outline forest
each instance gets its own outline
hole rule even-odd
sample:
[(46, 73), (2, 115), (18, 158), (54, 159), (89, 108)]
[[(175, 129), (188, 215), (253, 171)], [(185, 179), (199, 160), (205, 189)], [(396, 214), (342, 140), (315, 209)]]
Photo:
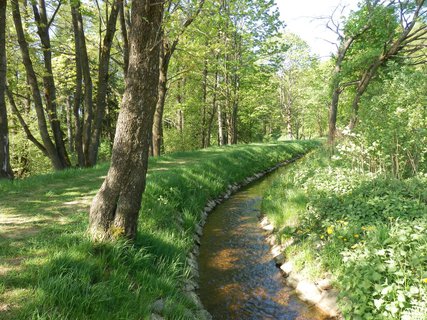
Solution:
[(251, 176), (305, 155), (273, 180), (262, 199), (261, 212), (271, 221), (273, 236), (294, 270), (314, 282), (327, 276), (335, 290), (340, 319), (427, 319), (427, 2), (423, 0), (361, 0), (353, 11), (339, 5), (322, 20), (336, 39), (335, 50), (328, 58), (320, 57), (300, 35), (287, 31), (286, 21), (282, 21), (276, 0), (0, 0), (0, 280), (0, 319), (211, 319), (197, 295), (198, 270), (187, 257), (198, 255), (199, 238), (205, 219), (200, 212), (212, 201), (219, 198)]

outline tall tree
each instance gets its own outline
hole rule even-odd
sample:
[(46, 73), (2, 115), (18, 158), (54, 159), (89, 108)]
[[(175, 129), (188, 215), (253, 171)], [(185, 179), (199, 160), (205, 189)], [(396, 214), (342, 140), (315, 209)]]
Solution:
[(359, 38), (370, 28), (372, 28), (373, 19), (378, 18), (382, 11), (377, 12), (376, 8), (380, 8), (379, 1), (376, 0), (371, 4), (370, 0), (368, 0), (358, 11), (354, 12), (346, 23), (345, 30), (341, 30), (340, 22), (334, 20), (334, 15), (337, 11), (338, 7), (333, 12), (326, 26), (338, 36), (339, 44), (337, 47), (337, 54), (333, 57), (334, 63), (334, 67), (331, 79), (331, 100), (329, 106), (329, 122), (328, 142), (330, 146), (333, 146), (335, 141), (337, 117), (340, 96), (345, 87), (351, 85), (355, 85), (354, 80), (343, 84), (342, 81), (343, 76), (342, 71), (347, 55), (355, 41)]
[[(110, 14), (107, 21), (106, 30), (102, 45), (100, 49), (100, 54), (98, 70), (98, 83), (96, 99), (96, 107), (94, 113), (94, 115), (91, 142), (87, 151), (87, 165), (91, 166), (96, 164), (100, 143), (102, 128), (102, 124), (105, 115), (107, 103), (106, 99), (107, 95), (109, 68), (111, 49), (114, 38), (118, 16), (120, 8), (123, 4), (123, 0), (114, 0), (112, 6)], [(88, 118), (87, 122), (91, 122)]]
[(112, 154), (111, 166), (106, 177), (91, 206), (89, 219), (90, 225), (90, 233), (94, 239), (103, 239), (114, 238), (123, 236), (129, 239), (135, 239), (137, 231), (138, 212), (141, 206), (141, 198), (145, 187), (148, 162), (149, 141), (157, 98), (158, 91), (160, 43), (159, 38), (161, 32), (163, 15), (164, 1), (154, 0), (132, 1), (129, 43), (130, 47), (129, 58), (129, 66), (126, 78), (126, 86), (119, 115)]
[[(100, 43), (102, 41), (99, 51), (99, 60), (97, 70), (97, 77), (96, 100), (93, 99), (93, 85), (91, 75), (90, 61), (86, 42), (85, 29), (83, 23), (83, 17), (81, 11), (81, 2), (78, 0), (71, 1), (71, 13), (73, 25), (76, 69), (76, 79), (74, 99), (74, 112), (76, 132), (75, 139), (79, 166), (92, 166), (96, 164), (101, 140), (102, 128), (107, 106), (107, 98), (111, 52), (116, 31), (116, 26), (119, 13), (124, 11), (123, 0), (113, 1), (110, 13), (106, 17), (107, 21), (105, 24), (105, 34), (103, 38), (100, 29)], [(123, 47), (125, 66), (127, 63), (128, 48), (126, 27), (122, 25)], [(101, 19), (100, 24), (105, 20)]]
[(349, 128), (353, 130), (357, 122), (360, 100), (362, 96), (366, 91), (370, 83), (378, 75), (378, 70), (382, 67), (391, 59), (396, 57), (399, 53), (404, 52), (412, 54), (418, 51), (425, 49), (425, 45), (416, 43), (420, 40), (424, 42), (427, 31), (427, 26), (426, 21), (421, 21), (420, 17), (425, 18), (427, 11), (425, 7), (426, 0), (407, 0), (405, 1), (398, 1), (398, 4), (391, 3), (395, 6), (398, 13), (398, 18), (400, 22), (400, 31), (396, 36), (394, 32), (390, 33), (390, 37), (385, 39), (384, 43), (381, 43), (382, 50), (378, 54), (363, 72), (357, 83), (356, 92), (353, 98), (352, 107), (352, 113)]
[[(52, 140), (49, 134), (40, 88), (39, 87), (37, 75), (34, 69), (32, 60), (30, 54), (28, 42), (27, 42), (23, 27), (18, 0), (11, 0), (13, 21), (14, 21), (16, 32), (24, 66), (26, 71), (27, 80), (30, 88), (37, 117), (37, 122), (43, 145), (36, 145), (40, 148), (42, 146), (44, 147), (40, 150), (48, 156), (53, 166), (57, 171), (68, 167), (70, 164), (68, 157), (62, 146), (56, 145)], [(49, 118), (52, 129), (58, 135), (55, 137), (55, 141), (59, 144), (64, 144), (59, 126), (59, 120), (54, 109), (49, 109), (55, 114), (50, 114)], [(49, 82), (45, 80), (45, 85), (49, 85)], [(49, 75), (44, 78), (46, 79), (51, 76)], [(55, 108), (52, 104), (50, 107)]]
[(68, 156), (64, 140), (64, 134), (62, 131), (57, 110), (57, 100), (56, 87), (54, 79), (52, 63), (52, 50), (50, 36), (50, 28), (61, 5), (61, 1), (59, 1), (52, 15), (49, 20), (45, 0), (39, 0), (37, 5), (35, 1), (32, 2), (32, 6), (35, 20), (37, 27), (37, 33), (40, 39), (42, 48), (44, 69), (43, 76), (44, 97), (48, 117), (54, 140), (58, 155), (64, 168), (70, 167), (71, 163)]
[[(167, 91), (167, 80), (170, 61), (176, 49), (181, 37), (189, 26), (192, 24), (195, 18), (200, 12), (204, 4), (205, 0), (199, 0), (195, 12), (190, 14), (184, 21), (182, 25), (178, 27), (179, 31), (173, 40), (170, 40), (166, 34), (167, 30), (162, 30), (161, 37), (162, 38), (160, 54), (159, 58), (160, 62), (159, 91), (158, 96), (158, 100), (154, 117), (153, 130), (152, 137), (153, 141), (152, 146), (153, 156), (160, 156), (163, 138), (163, 115), (165, 102)], [(166, 11), (170, 16), (172, 12), (177, 12), (171, 1)], [(180, 3), (176, 4), (178, 8)]]
[(6, 0), (0, 0), (0, 179), (4, 178), (9, 179), (13, 179), (13, 174), (10, 163), (9, 138), (9, 134), (7, 114), (6, 104), (5, 100), (6, 80), (6, 38), (5, 34), (6, 26)]

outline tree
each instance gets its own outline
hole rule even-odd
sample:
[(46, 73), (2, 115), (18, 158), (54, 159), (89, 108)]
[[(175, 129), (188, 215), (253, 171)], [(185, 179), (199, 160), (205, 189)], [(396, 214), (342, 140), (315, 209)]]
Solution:
[[(329, 145), (333, 147), (335, 140), (338, 109), (340, 95), (346, 86), (356, 84), (352, 80), (347, 83), (342, 83), (343, 76), (342, 71), (348, 53), (356, 40), (362, 36), (368, 29), (372, 28), (373, 19), (377, 19), (384, 13), (376, 0), (371, 6), (370, 0), (369, 0), (357, 11), (352, 13), (345, 25), (344, 30), (341, 30), (340, 23), (334, 20), (334, 15), (338, 7), (336, 9), (332, 14), (326, 26), (338, 36), (339, 44), (337, 47), (337, 54), (333, 57), (334, 63), (334, 68), (330, 84), (332, 94), (329, 109), (329, 126), (328, 141)], [(380, 8), (380, 10), (375, 9)]]
[(281, 39), (287, 46), (287, 50), (280, 55), (279, 83), (280, 103), (282, 114), (286, 128), (286, 134), (288, 139), (299, 138), (299, 126), (297, 104), (302, 99), (303, 91), (307, 90), (307, 88), (301, 88), (301, 81), (303, 72), (309, 68), (314, 60), (314, 57), (310, 56), (309, 46), (300, 38), (294, 34), (284, 34)]
[[(23, 63), (25, 67), (27, 79), (30, 88), (37, 117), (37, 121), (40, 134), (43, 143), (35, 144), (50, 160), (53, 166), (56, 170), (60, 170), (70, 166), (70, 162), (67, 155), (56, 110), (56, 106), (53, 102), (53, 91), (51, 78), (52, 74), (48, 73), (44, 78), (44, 83), (46, 91), (46, 101), (50, 101), (50, 105), (48, 102), (49, 122), (55, 138), (55, 144), (52, 140), (49, 134), (41, 93), (39, 86), (37, 75), (34, 68), (23, 27), (18, 0), (12, 0), (12, 13)], [(49, 28), (50, 23), (39, 26), (43, 29), (40, 36), (44, 39), (42, 44), (45, 49), (50, 51), (50, 45), (47, 38), (45, 40), (46, 33)], [(45, 66), (48, 70), (49, 66), (49, 54), (44, 55)]]
[(8, 124), (6, 103), (5, 99), (6, 83), (6, 38), (5, 34), (6, 26), (6, 0), (0, 0), (0, 179), (4, 178), (9, 179), (13, 179), (13, 174), (10, 163), (9, 138), (9, 133)]
[(126, 78), (126, 85), (118, 120), (112, 155), (111, 165), (106, 178), (91, 205), (89, 221), (89, 228), (92, 238), (100, 240), (121, 237), (132, 239), (136, 238), (138, 214), (145, 185), (148, 162), (149, 141), (157, 98), (159, 73), (159, 64), (160, 42), (158, 41), (161, 29), (164, 1), (154, 0), (132, 1), (131, 22), (129, 40), (130, 47), (129, 58), (129, 66)]
[(123, 4), (123, 0), (115, 0), (113, 2), (111, 11), (106, 26), (106, 31), (100, 52), (98, 71), (98, 84), (96, 100), (96, 106), (94, 114), (93, 124), (91, 123), (92, 119), (88, 116), (87, 122), (93, 126), (92, 128), (87, 128), (87, 139), (89, 139), (89, 132), (93, 133), (92, 134), (89, 146), (85, 153), (87, 153), (86, 164), (88, 166), (92, 166), (96, 164), (100, 143), (102, 128), (102, 123), (104, 119), (107, 103), (106, 101), (107, 93), (111, 48), (116, 30), (116, 25), (119, 12), (120, 9)]
[(427, 34), (427, 24), (423, 21), (419, 21), (419, 18), (424, 16), (427, 12), (425, 8), (425, 0), (408, 0), (401, 1), (397, 4), (393, 3), (398, 13), (398, 18), (400, 22), (400, 32), (394, 33), (390, 33), (388, 38), (384, 39), (381, 45), (382, 50), (378, 54), (368, 65), (363, 72), (357, 83), (356, 92), (353, 99), (352, 106), (352, 114), (349, 127), (352, 131), (357, 123), (360, 99), (366, 91), (373, 78), (378, 74), (378, 70), (386, 64), (391, 59), (395, 58), (400, 52), (413, 54), (418, 51), (424, 49), (424, 45), (415, 43), (419, 40), (425, 40), (424, 36)]
[[(170, 40), (167, 33), (163, 28), (161, 35), (161, 47), (159, 59), (160, 71), (158, 100), (154, 117), (152, 140), (152, 150), (153, 156), (160, 156), (163, 138), (163, 115), (167, 89), (168, 72), (170, 61), (176, 49), (180, 39), (186, 30), (193, 22), (195, 18), (200, 12), (204, 4), (205, 0), (199, 0), (196, 10), (187, 17), (182, 25), (182, 26), (177, 27), (178, 32), (174, 39)], [(178, 3), (174, 8), (171, 1), (166, 13), (170, 16), (172, 12), (180, 12), (175, 10), (183, 4)]]

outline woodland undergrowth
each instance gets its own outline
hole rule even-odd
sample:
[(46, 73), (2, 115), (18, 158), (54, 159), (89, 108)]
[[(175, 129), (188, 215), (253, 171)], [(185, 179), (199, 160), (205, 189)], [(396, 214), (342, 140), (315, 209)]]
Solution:
[(340, 291), (339, 304), (346, 319), (426, 319), (427, 289), (427, 176), (421, 173), (407, 179), (398, 179), (390, 175), (360, 170), (343, 158), (335, 157), (331, 160), (326, 150), (320, 150), (313, 153), (291, 167), (288, 172), (277, 178), (265, 196), (263, 203), (263, 211), (273, 223), (279, 238), (283, 243), (291, 238), (295, 241), (286, 250), (286, 256), (298, 271), (313, 279), (318, 279), (328, 274), (333, 274), (334, 286)]

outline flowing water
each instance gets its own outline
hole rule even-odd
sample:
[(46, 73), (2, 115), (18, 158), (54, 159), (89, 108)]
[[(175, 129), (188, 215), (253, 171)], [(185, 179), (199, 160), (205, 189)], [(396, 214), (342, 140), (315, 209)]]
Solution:
[(319, 311), (299, 300), (293, 289), (287, 286), (280, 271), (276, 266), (269, 251), (269, 246), (265, 240), (266, 234), (259, 226), (257, 216), (260, 211), (262, 196), (274, 177), (285, 171), (287, 167), (283, 167), (261, 180), (251, 184), (232, 196), (213, 211), (208, 218), (201, 241), (199, 261), (200, 277), (200, 285), (199, 294), (203, 304), (215, 319), (279, 319), (317, 319), (326, 319)]

